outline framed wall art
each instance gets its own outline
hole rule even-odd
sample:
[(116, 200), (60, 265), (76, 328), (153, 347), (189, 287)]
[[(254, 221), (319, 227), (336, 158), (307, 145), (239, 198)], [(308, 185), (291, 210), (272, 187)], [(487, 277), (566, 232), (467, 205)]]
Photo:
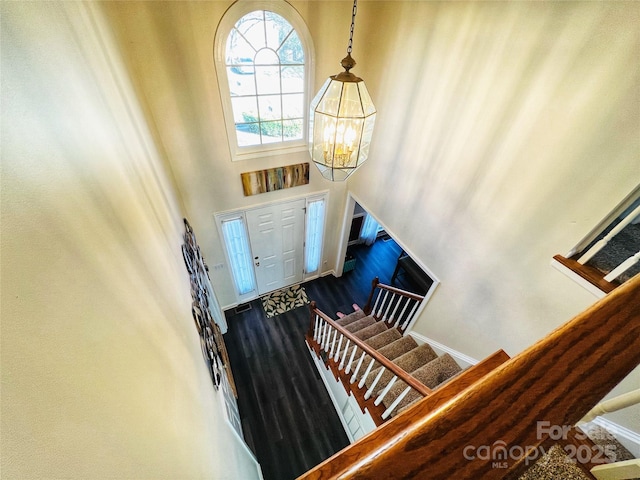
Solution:
[(242, 173), (241, 177), (244, 195), (249, 196), (309, 184), (309, 163), (303, 163), (261, 170), (250, 172)]

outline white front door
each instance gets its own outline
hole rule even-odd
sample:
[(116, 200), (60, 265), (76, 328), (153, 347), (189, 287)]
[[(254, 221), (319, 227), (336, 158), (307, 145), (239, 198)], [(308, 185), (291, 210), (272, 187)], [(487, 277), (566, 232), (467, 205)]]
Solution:
[(247, 211), (246, 216), (258, 290), (259, 295), (301, 282), (303, 278), (304, 236), (305, 199), (273, 205)]

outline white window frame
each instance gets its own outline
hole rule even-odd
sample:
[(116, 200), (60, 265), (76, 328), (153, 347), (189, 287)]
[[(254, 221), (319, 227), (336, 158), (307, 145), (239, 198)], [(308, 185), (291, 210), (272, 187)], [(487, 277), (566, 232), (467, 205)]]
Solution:
[(303, 129), (303, 138), (296, 140), (259, 145), (239, 147), (237, 139), (226, 68), (226, 42), (233, 27), (244, 15), (257, 10), (265, 10), (273, 12), (281, 16), (290, 23), (297, 33), (301, 41), (305, 56), (304, 105), (308, 107), (312, 93), (315, 57), (312, 39), (308, 29), (302, 17), (290, 4), (283, 0), (239, 0), (229, 7), (220, 22), (216, 32), (214, 44), (214, 60), (225, 121), (227, 135), (232, 161), (242, 160), (300, 151), (306, 151), (308, 147), (308, 129), (309, 113), (308, 108), (304, 108)]
[[(323, 193), (306, 197), (305, 228), (304, 267), (305, 265), (304, 275), (305, 281), (319, 276), (323, 269), (324, 261), (324, 241), (326, 234), (328, 203), (328, 192)], [(308, 237), (309, 207), (310, 203), (322, 200), (324, 203), (322, 225), (322, 232), (320, 236), (319, 263), (317, 269), (311, 271), (307, 271), (308, 247), (307, 243), (308, 241)]]
[[(234, 293), (239, 303), (245, 302), (257, 297), (257, 284), (253, 267), (253, 254), (251, 250), (251, 244), (248, 232), (246, 217), (244, 211), (236, 211), (220, 214), (216, 214), (215, 217), (221, 241), (229, 267), (229, 273), (233, 286)], [(251, 266), (251, 273), (253, 280), (253, 289), (245, 294), (240, 294), (237, 287), (232, 265), (233, 264), (224, 234), (223, 223), (231, 220), (241, 220), (244, 230)]]

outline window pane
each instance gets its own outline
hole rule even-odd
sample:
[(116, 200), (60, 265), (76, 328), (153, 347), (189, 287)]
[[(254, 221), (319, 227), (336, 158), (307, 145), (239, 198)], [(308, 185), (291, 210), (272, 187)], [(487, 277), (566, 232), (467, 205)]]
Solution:
[(283, 140), (288, 140), (303, 139), (303, 119), (297, 119), (295, 120), (283, 120)]
[(282, 95), (282, 117), (285, 119), (300, 118), (304, 118), (304, 98), (303, 94), (289, 94), (285, 95)]
[(294, 30), (285, 41), (278, 51), (278, 54), (280, 58), (280, 62), (284, 64), (304, 64), (304, 53), (300, 39)]
[(256, 66), (256, 76), (257, 94), (280, 94), (280, 82), (279, 67), (275, 66)]
[(239, 295), (244, 295), (256, 289), (255, 286), (251, 261), (251, 255), (243, 220), (240, 218), (222, 222), (223, 235), (228, 252), (232, 274), (237, 291)]
[(283, 93), (300, 93), (304, 91), (304, 66), (282, 66), (282, 89)]
[(264, 11), (254, 11), (244, 16), (236, 23), (235, 27), (251, 45), (256, 51), (266, 46), (265, 43)]
[(267, 122), (262, 122), (260, 125), (260, 129), (262, 136), (262, 143), (267, 143), (282, 142), (282, 121), (269, 121)]
[(320, 267), (323, 235), (324, 219), (324, 199), (308, 202), (307, 213), (306, 246), (305, 251), (306, 256), (305, 263), (305, 269), (306, 273), (312, 273), (317, 271)]
[(292, 29), (292, 26), (281, 16), (273, 12), (265, 11), (266, 29), (267, 47), (277, 50), (285, 39)]
[(234, 123), (239, 123), (256, 122), (258, 119), (258, 112), (256, 102), (256, 97), (236, 97), (231, 99), (234, 118)]
[(236, 130), (236, 134), (238, 146), (253, 146), (262, 144), (261, 137), (259, 133), (259, 126), (256, 122), (255, 124), (238, 124), (235, 126)]
[(255, 58), (255, 65), (279, 65), (279, 59), (277, 55), (272, 49), (264, 48), (257, 52)]
[(261, 120), (279, 120), (282, 118), (281, 103), (281, 97), (278, 95), (271, 95), (269, 96), (262, 96), (258, 97), (258, 101), (260, 117)]
[(304, 140), (307, 131), (301, 126), (306, 114), (305, 98), (306, 78), (304, 47), (300, 37), (291, 24), (281, 15), (264, 10), (258, 10), (245, 15), (236, 22), (229, 32), (225, 46), (225, 66), (238, 147), (251, 146), (295, 140)]
[(235, 66), (227, 68), (227, 77), (231, 96), (238, 96), (255, 95), (255, 79), (253, 66)]
[(252, 62), (255, 55), (255, 50), (240, 33), (237, 29), (234, 28), (229, 35), (226, 45), (226, 65), (237, 64), (239, 59), (243, 59), (244, 62)]

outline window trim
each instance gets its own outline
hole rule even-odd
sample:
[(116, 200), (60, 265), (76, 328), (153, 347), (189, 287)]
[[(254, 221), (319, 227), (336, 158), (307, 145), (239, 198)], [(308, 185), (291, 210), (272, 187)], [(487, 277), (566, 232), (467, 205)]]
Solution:
[[(229, 271), (230, 278), (233, 285), (234, 294), (238, 302), (248, 301), (257, 297), (257, 284), (253, 267), (251, 244), (244, 210), (216, 214), (215, 218), (226, 259)], [(249, 256), (248, 260), (251, 267), (250, 273), (253, 284), (251, 290), (243, 294), (240, 293), (238, 287), (233, 267), (234, 262), (232, 260), (225, 236), (223, 223), (235, 220), (239, 220), (242, 225), (245, 240), (247, 244), (247, 251)]]
[(226, 49), (226, 42), (232, 29), (240, 18), (249, 13), (258, 10), (265, 10), (273, 12), (281, 16), (290, 23), (297, 33), (303, 46), (305, 57), (304, 106), (308, 106), (312, 97), (313, 79), (315, 60), (314, 46), (311, 36), (304, 20), (294, 7), (283, 0), (240, 0), (231, 5), (225, 13), (219, 23), (215, 34), (214, 47), (214, 62), (228, 141), (232, 161), (237, 161), (273, 155), (304, 151), (308, 150), (308, 131), (309, 113), (308, 108), (304, 108), (303, 127), (303, 139), (286, 142), (279, 142), (260, 145), (239, 147), (237, 140), (225, 61)]
[[(308, 279), (319, 277), (322, 271), (324, 263), (325, 243), (325, 237), (327, 229), (328, 199), (328, 192), (324, 192), (312, 195), (306, 197), (305, 228), (304, 237), (305, 241), (304, 252), (304, 276), (306, 282)], [(311, 240), (308, 238), (309, 232), (309, 222), (310, 206), (313, 202), (323, 201), (321, 226), (319, 234), (319, 238), (320, 244), (318, 250), (318, 265), (316, 269), (312, 271), (308, 270), (309, 247), (308, 242)]]

